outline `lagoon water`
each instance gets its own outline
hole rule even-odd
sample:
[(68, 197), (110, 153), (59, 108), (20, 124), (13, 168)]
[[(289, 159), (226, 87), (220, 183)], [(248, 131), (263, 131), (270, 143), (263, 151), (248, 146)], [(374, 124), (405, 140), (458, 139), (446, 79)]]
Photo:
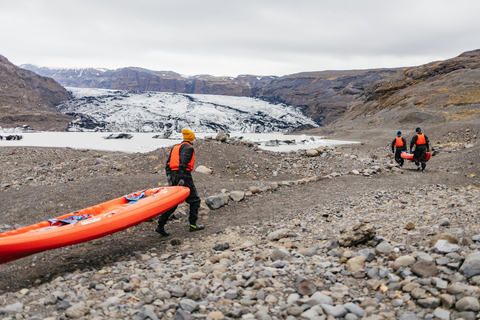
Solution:
[[(134, 136), (130, 139), (104, 139), (112, 133), (106, 132), (52, 132), (0, 133), (4, 137), (12, 134), (24, 136), (22, 140), (0, 140), (0, 147), (17, 146), (59, 147), (67, 147), (79, 149), (86, 149), (134, 153), (138, 152), (143, 153), (151, 151), (159, 148), (172, 146), (180, 141), (181, 135), (178, 136), (179, 139), (157, 139), (152, 137), (159, 133), (130, 133)], [(317, 137), (301, 135), (286, 135), (279, 133), (264, 133), (260, 134), (244, 133), (231, 133), (230, 137), (242, 137), (246, 140), (254, 142), (260, 143), (259, 147), (266, 150), (285, 152), (302, 149), (309, 149), (321, 146), (333, 146), (345, 144), (359, 143), (352, 141), (347, 141), (324, 139)], [(293, 140), (297, 141), (295, 145), (280, 144), (279, 146), (265, 146), (265, 142), (272, 140)], [(208, 133), (196, 133), (197, 139), (202, 139), (207, 136), (211, 136), (215, 137), (216, 134)]]

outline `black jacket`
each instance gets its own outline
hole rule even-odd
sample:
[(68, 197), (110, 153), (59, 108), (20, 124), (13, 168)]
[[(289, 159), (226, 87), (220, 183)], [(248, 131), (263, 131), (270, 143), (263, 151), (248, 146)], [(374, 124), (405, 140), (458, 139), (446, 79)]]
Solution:
[[(418, 138), (418, 135), (416, 134), (412, 137), (410, 145), (410, 151), (412, 151), (414, 145), (415, 145)], [(429, 150), (429, 141), (428, 137), (424, 134), (425, 139), (426, 143), (425, 145), (426, 147), (427, 153)]]
[[(185, 177), (188, 175), (187, 166), (188, 164), (191, 160), (193, 156), (194, 152), (194, 148), (190, 144), (186, 143), (180, 147), (179, 154), (179, 165), (178, 174), (179, 172), (181, 178)], [(173, 147), (172, 149), (167, 160), (166, 169), (166, 173), (167, 175), (171, 173), (172, 171), (170, 167), (169, 168), (169, 163), (172, 155)]]
[[(404, 145), (402, 146), (404, 147), (398, 147), (401, 148), (405, 148), (401, 150), (406, 150), (407, 146), (406, 140), (403, 136), (401, 137)], [(392, 152), (396, 151), (395, 150), (396, 137), (392, 142), (391, 144)]]

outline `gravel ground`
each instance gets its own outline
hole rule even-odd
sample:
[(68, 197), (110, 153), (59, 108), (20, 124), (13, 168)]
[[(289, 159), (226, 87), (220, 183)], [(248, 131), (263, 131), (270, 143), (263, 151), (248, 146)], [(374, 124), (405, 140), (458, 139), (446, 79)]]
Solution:
[[(201, 216), (205, 231), (189, 234), (186, 219), (180, 216), (166, 225), (171, 237), (159, 237), (153, 230), (156, 224), (151, 221), (94, 241), (41, 253), (0, 266), (0, 311), (11, 317), (22, 314), (44, 318), (138, 318), (171, 317), (218, 318), (285, 319), (309, 312), (318, 317), (348, 318), (352, 312), (334, 314), (328, 306), (308, 307), (305, 299), (318, 292), (334, 299), (334, 305), (346, 308), (350, 302), (361, 308), (356, 317), (399, 318), (411, 313), (418, 318), (442, 317), (439, 305), (452, 316), (475, 317), (479, 310), (472, 311), (470, 307), (455, 306), (468, 293), (477, 299), (480, 290), (473, 279), (462, 275), (459, 269), (462, 262), (478, 249), (475, 238), (480, 232), (478, 225), (479, 200), (478, 129), (475, 124), (453, 125), (427, 130), (436, 154), (427, 164), (427, 172), (422, 174), (409, 162), (401, 169), (393, 163), (389, 144), (397, 130), (354, 131), (333, 133), (330, 137), (349, 139), (363, 136), (362, 144), (320, 149), (317, 156), (307, 156), (306, 152), (278, 153), (262, 151), (238, 141), (198, 141), (195, 145), (198, 164), (211, 168), (214, 173), (207, 175), (195, 172), (194, 176), (200, 197), (204, 200), (222, 192), (243, 191), (246, 195), (242, 201), (233, 201), (213, 211), (203, 204)], [(0, 228), (6, 229), (30, 224), (99, 203), (135, 191), (166, 184), (164, 164), (168, 150), (161, 149), (145, 154), (129, 154), (88, 150), (44, 148), (8, 148), (0, 148)], [(264, 297), (255, 298), (256, 304), (246, 305), (239, 300), (258, 293), (259, 288), (236, 284), (239, 297), (232, 299), (232, 307), (220, 307), (219, 302), (233, 286), (231, 280), (245, 277), (243, 273), (255, 270), (245, 262), (262, 260), (266, 269), (256, 279), (270, 278), (263, 273), (270, 268), (276, 270)], [(408, 263), (403, 269), (393, 264), (399, 256), (411, 257), (417, 262), (422, 261), (422, 252), (436, 260), (447, 257), (449, 261), (436, 263), (438, 278), (450, 285), (460, 282), (472, 288), (453, 294), (437, 284), (431, 275), (424, 281), (422, 276), (401, 274), (406, 270), (418, 272)], [(338, 248), (335, 243), (360, 221), (366, 221), (375, 231), (378, 242), (388, 243), (392, 249), (385, 253), (372, 242)], [(194, 282), (202, 289), (196, 300), (201, 306), (192, 310), (182, 305), (173, 285), (188, 289), (188, 282), (178, 280), (199, 271), (205, 274)], [(460, 246), (455, 252), (458, 256), (448, 255), (430, 247), (431, 238), (442, 233), (453, 234)], [(131, 282), (131, 276), (138, 273), (140, 280), (136, 289), (143, 287), (143, 280), (150, 294), (143, 294), (107, 283), (120, 281), (109, 273), (124, 275)], [(128, 315), (121, 310), (97, 307), (109, 298), (132, 299), (131, 292), (138, 300)], [(375, 258), (354, 271), (347, 262), (360, 255), (361, 249), (372, 249)], [(227, 256), (225, 276), (214, 275), (209, 264), (222, 250)], [(296, 284), (299, 276), (315, 287), (313, 292), (303, 292)], [(455, 296), (453, 306), (447, 307), (435, 300), (443, 294)], [(64, 291), (50, 304), (45, 302), (43, 292)], [(427, 292), (415, 297), (405, 286), (407, 281)], [(280, 239), (268, 239), (271, 232), (290, 229), (295, 235), (284, 234)], [(388, 269), (384, 278), (369, 277), (368, 271)], [(158, 281), (171, 297), (158, 297)], [(147, 274), (150, 265), (160, 279), (155, 281)], [(88, 281), (85, 288), (79, 289), (78, 278), (95, 280)], [(211, 249), (222, 243), (228, 243), (231, 249)], [(213, 280), (218, 278), (225, 290), (222, 294)], [(279, 259), (273, 255), (277, 250), (288, 255)], [(287, 302), (289, 295), (300, 294), (299, 299)], [(57, 303), (69, 301), (68, 308), (59, 308)], [(305, 254), (311, 248), (317, 248), (314, 255)], [(94, 302), (78, 306), (82, 299)], [(320, 266), (310, 273), (308, 265)], [(288, 266), (272, 265), (283, 260)], [(15, 309), (14, 303), (22, 303), (21, 310)], [(414, 229), (405, 229), (408, 223), (414, 224)], [(82, 311), (73, 314), (72, 306)], [(221, 297), (209, 299), (209, 293)], [(380, 282), (372, 287), (372, 279)], [(302, 318), (315, 319), (307, 314)]]

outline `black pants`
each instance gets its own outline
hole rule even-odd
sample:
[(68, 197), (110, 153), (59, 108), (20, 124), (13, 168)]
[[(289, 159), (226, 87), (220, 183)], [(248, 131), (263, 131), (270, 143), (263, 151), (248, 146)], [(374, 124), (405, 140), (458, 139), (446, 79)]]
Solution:
[(404, 160), (401, 156), (401, 153), (407, 150), (406, 149), (405, 147), (398, 147), (396, 148), (395, 157), (395, 161), (401, 166), (403, 166), (404, 162)]
[[(185, 201), (190, 205), (189, 222), (191, 225), (195, 225), (198, 218), (198, 210), (200, 206), (201, 201), (198, 195), (190, 172), (188, 172), (184, 178), (184, 186), (190, 188), (190, 193)], [(177, 206), (176, 206), (161, 214), (158, 220), (158, 224), (164, 227), (169, 218), (176, 210)], [(171, 173), (167, 175), (167, 180), (170, 186), (174, 186), (178, 185), (180, 179), (178, 171), (171, 171)]]
[(426, 155), (427, 149), (425, 145), (418, 145), (420, 146), (416, 146), (413, 157), (416, 165), (418, 166), (420, 160), (421, 164), (422, 170), (424, 170), (426, 166)]

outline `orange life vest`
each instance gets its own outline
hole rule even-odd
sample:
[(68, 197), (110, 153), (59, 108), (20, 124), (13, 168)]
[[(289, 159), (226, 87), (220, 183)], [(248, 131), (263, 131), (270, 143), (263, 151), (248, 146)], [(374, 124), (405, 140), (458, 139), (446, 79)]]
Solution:
[(397, 137), (396, 139), (395, 146), (398, 147), (403, 147), (404, 145), (402, 137)]
[(417, 139), (415, 144), (418, 146), (419, 145), (425, 145), (426, 143), (425, 135), (423, 133), (421, 134), (417, 134)]
[[(188, 142), (183, 142), (183, 143), (175, 145), (171, 152), (170, 156), (170, 160), (168, 164), (171, 170), (177, 170), (179, 169), (180, 159), (180, 148), (185, 144), (192, 145)], [(195, 159), (195, 151), (193, 151), (192, 157), (186, 167), (187, 171), (193, 171)]]

